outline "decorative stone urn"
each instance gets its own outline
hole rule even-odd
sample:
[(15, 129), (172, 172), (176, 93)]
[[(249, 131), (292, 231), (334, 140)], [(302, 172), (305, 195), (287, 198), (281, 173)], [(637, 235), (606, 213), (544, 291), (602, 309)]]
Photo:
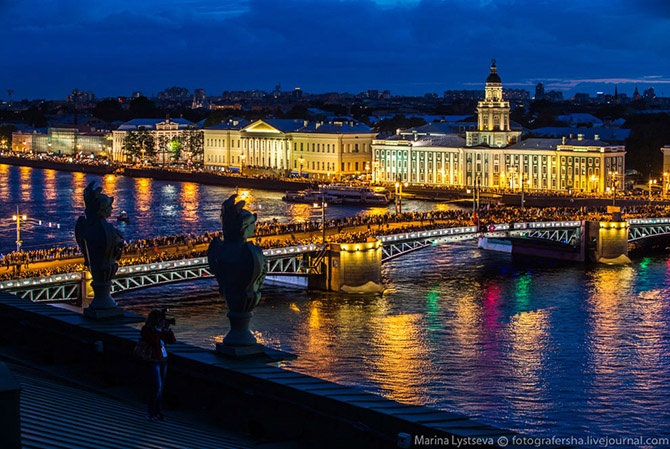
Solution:
[(111, 214), (113, 198), (101, 193), (102, 187), (95, 188), (95, 182), (91, 182), (84, 191), (85, 215), (78, 218), (75, 227), (75, 238), (84, 256), (84, 261), (91, 274), (92, 280), (91, 284), (94, 294), (93, 300), (88, 307), (84, 309), (84, 316), (96, 319), (101, 319), (115, 317), (123, 315), (123, 311), (111, 296), (111, 282), (118, 269), (117, 261), (121, 257), (124, 239), (122, 234), (106, 220)]
[(263, 283), (267, 272), (267, 259), (259, 246), (247, 241), (254, 233), (257, 216), (244, 208), (245, 201), (234, 202), (237, 196), (235, 193), (222, 203), (221, 218), (223, 230), (223, 241), (218, 237), (211, 242), (208, 249), (208, 263), (219, 284), (219, 291), (228, 304), (228, 316), (230, 323), (230, 330), (221, 343), (217, 344), (217, 352), (237, 357), (261, 353), (264, 351), (264, 347), (258, 343), (250, 330), (250, 321), (253, 315), (253, 311), (262, 296), (259, 290)]

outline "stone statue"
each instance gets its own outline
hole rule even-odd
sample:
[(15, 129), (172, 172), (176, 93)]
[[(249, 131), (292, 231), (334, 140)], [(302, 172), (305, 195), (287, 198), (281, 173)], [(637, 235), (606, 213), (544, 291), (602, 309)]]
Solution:
[(89, 307), (84, 310), (84, 315), (93, 318), (105, 318), (122, 315), (123, 311), (111, 296), (111, 281), (118, 268), (117, 260), (121, 257), (123, 245), (123, 235), (107, 221), (112, 211), (113, 198), (101, 193), (102, 187), (95, 188), (95, 182), (91, 182), (84, 191), (85, 215), (78, 218), (75, 227), (75, 238), (84, 256), (84, 261), (90, 272), (92, 279), (91, 286), (94, 292), (94, 297)]
[(210, 244), (208, 250), (208, 263), (219, 284), (219, 291), (225, 298), (229, 308), (228, 317), (232, 328), (224, 339), (222, 345), (217, 345), (217, 351), (233, 355), (244, 355), (262, 352), (263, 347), (257, 343), (249, 328), (249, 323), (254, 309), (261, 297), (260, 289), (267, 273), (267, 260), (260, 247), (246, 240), (254, 234), (257, 216), (244, 208), (245, 201), (234, 202), (238, 195), (234, 194), (222, 203), (221, 218), (223, 230), (223, 240), (217, 237)]

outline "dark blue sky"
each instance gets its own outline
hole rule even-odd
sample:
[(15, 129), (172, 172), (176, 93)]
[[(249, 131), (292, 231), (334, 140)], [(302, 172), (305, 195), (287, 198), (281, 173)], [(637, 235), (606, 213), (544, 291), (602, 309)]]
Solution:
[(0, 0), (0, 33), (4, 51), (0, 82), (0, 98), (5, 101), (11, 88), (13, 101), (25, 98), (62, 99), (75, 88), (92, 91), (99, 97), (126, 95), (138, 90), (149, 96), (172, 86), (205, 89), (208, 95), (219, 95), (225, 90), (271, 90), (279, 83), (284, 91), (300, 87), (307, 93), (340, 92), (358, 93), (370, 89), (389, 90), (394, 94), (422, 95), (452, 89), (482, 89), (491, 59), (495, 57), (505, 88), (524, 88), (534, 93), (535, 84), (542, 81), (548, 90), (563, 90), (568, 97), (576, 92), (618, 91), (632, 95), (635, 85), (641, 91), (653, 86), (657, 95), (670, 96), (670, 0), (173, 0)]

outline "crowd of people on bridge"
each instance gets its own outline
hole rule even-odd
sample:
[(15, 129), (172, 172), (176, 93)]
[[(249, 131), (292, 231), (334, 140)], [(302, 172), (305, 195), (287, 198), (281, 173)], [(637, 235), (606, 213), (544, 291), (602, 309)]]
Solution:
[[(476, 212), (470, 209), (450, 209), (421, 212), (388, 213), (376, 215), (363, 215), (330, 219), (325, 222), (329, 230), (327, 240), (333, 243), (362, 243), (381, 235), (426, 230), (430, 229), (478, 225), (482, 230), (490, 224), (523, 222), (582, 220), (602, 221), (612, 219), (606, 207), (589, 207), (567, 208), (557, 207), (533, 208), (504, 207), (487, 205)], [(208, 232), (200, 234), (188, 233), (129, 241), (124, 243), (124, 256), (119, 262), (120, 266), (152, 263), (183, 258), (205, 256), (207, 245), (216, 237), (222, 237), (222, 231)], [(84, 271), (85, 267), (80, 262), (82, 255), (78, 247), (60, 247), (23, 251), (14, 251), (5, 255), (0, 254), (0, 266), (6, 269), (0, 273), (0, 281), (21, 278), (41, 277), (68, 272)], [(305, 245), (322, 243), (321, 222), (315, 220), (291, 223), (280, 223), (277, 219), (266, 222), (260, 222), (256, 224), (255, 243), (264, 249)], [(621, 207), (622, 218), (670, 216), (670, 210), (667, 206), (644, 205)], [(66, 261), (72, 258), (72, 263), (59, 264), (38, 269), (30, 269), (30, 264), (57, 260)]]

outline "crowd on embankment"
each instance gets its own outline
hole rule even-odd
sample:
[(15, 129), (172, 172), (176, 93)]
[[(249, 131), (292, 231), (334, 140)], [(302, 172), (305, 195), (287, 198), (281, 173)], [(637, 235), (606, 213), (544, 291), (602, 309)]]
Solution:
[[(527, 208), (488, 206), (475, 213), (471, 210), (455, 209), (375, 215), (365, 215), (330, 219), (326, 221), (329, 243), (354, 243), (363, 242), (380, 235), (443, 228), (479, 225), (482, 229), (489, 224), (523, 222), (579, 220), (606, 221), (612, 219), (605, 207), (560, 208), (556, 207), (538, 208)], [(206, 246), (216, 237), (221, 237), (222, 232), (191, 233), (134, 240), (124, 243), (123, 258), (118, 262), (122, 266), (158, 262), (206, 255)], [(15, 252), (0, 256), (0, 266), (6, 269), (0, 276), (0, 280), (37, 277), (85, 270), (84, 264), (76, 262), (83, 257), (78, 247), (71, 246)], [(321, 223), (315, 220), (296, 223), (282, 223), (274, 221), (257, 223), (254, 242), (265, 249), (322, 243)], [(621, 207), (622, 219), (641, 217), (670, 217), (670, 207), (644, 204), (644, 206)], [(30, 269), (32, 263), (56, 261), (69, 262), (38, 269)]]

